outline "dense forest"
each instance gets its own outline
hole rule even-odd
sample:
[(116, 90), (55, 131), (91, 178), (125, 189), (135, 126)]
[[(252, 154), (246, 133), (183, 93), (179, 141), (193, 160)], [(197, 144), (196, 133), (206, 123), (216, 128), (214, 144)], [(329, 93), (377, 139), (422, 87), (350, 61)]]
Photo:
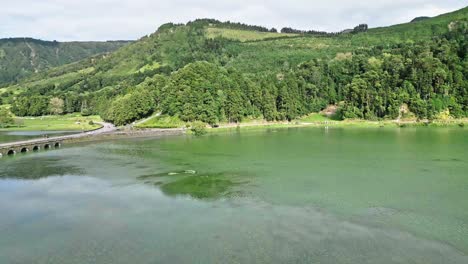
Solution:
[[(239, 122), (246, 118), (262, 118), (268, 120), (293, 120), (309, 113), (321, 111), (329, 105), (337, 105), (336, 119), (355, 118), (373, 120), (394, 119), (400, 116), (402, 107), (406, 107), (418, 119), (434, 119), (443, 112), (457, 118), (468, 116), (468, 8), (450, 14), (387, 28), (370, 29), (364, 24), (357, 26), (351, 34), (324, 35), (324, 37), (285, 35), (266, 28), (206, 19), (197, 20), (186, 24), (165, 24), (156, 32), (105, 57), (84, 60), (78, 63), (54, 69), (45, 74), (34, 76), (27, 81), (4, 89), (0, 95), (0, 103), (10, 104), (12, 112), (18, 116), (33, 116), (79, 112), (85, 115), (96, 114), (118, 125), (127, 124), (156, 112), (178, 117), (184, 121), (201, 121), (213, 125), (223, 122)], [(237, 34), (277, 34), (275, 38), (243, 42), (232, 38), (233, 32)], [(211, 27), (230, 29), (228, 37), (207, 38), (206, 30)]]

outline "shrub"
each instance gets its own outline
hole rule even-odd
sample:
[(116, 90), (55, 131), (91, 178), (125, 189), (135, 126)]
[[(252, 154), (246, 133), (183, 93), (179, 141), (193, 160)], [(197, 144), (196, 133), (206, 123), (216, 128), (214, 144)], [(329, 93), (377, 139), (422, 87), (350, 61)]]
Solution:
[(4, 109), (0, 109), (0, 127), (6, 127), (10, 126), (14, 124), (14, 120), (9, 110), (2, 108)]
[(91, 116), (93, 114), (91, 110), (90, 112), (90, 110), (86, 108), (81, 110), (81, 115), (85, 117), (87, 116)]
[(192, 123), (191, 130), (196, 136), (201, 136), (207, 133), (207, 131), (206, 124), (202, 122), (198, 121)]

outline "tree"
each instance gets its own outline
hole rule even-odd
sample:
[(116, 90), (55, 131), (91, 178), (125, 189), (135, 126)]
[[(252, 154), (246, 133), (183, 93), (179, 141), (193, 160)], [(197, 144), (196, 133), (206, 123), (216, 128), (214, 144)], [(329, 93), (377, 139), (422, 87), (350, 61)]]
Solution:
[(266, 88), (263, 89), (262, 93), (263, 95), (261, 99), (262, 99), (262, 111), (264, 119), (268, 121), (273, 121), (277, 119), (278, 113), (277, 115), (277, 110), (276, 103), (274, 95), (270, 92), (271, 87), (270, 85), (270, 89)]
[[(198, 20), (185, 25), (168, 24), (161, 27), (157, 33), (143, 39), (138, 49), (123, 50), (118, 56), (111, 55), (104, 59), (92, 59), (92, 63), (81, 62), (90, 70), (78, 71), (81, 64), (53, 70), (51, 74), (45, 74), (50, 80), (35, 81), (27, 84), (17, 83), (21, 89), (4, 89), (0, 95), (2, 104), (11, 104), (11, 110), (16, 116), (68, 113), (82, 111), (83, 115), (100, 114), (106, 119), (121, 124), (131, 122), (156, 110), (188, 122), (201, 121), (211, 125), (221, 122), (238, 122), (247, 117), (257, 118), (262, 117), (269, 121), (280, 120), (293, 120), (302, 115), (321, 111), (329, 105), (339, 105), (341, 115), (345, 118), (383, 119), (398, 118), (400, 106), (405, 105), (420, 119), (436, 118), (440, 112), (449, 113), (451, 117), (462, 118), (468, 116), (468, 51), (466, 30), (468, 23), (461, 20), (451, 24), (449, 33), (417, 42), (416, 36), (410, 41), (401, 42), (382, 34), (378, 45), (364, 45), (367, 39), (365, 32), (361, 37), (347, 35), (351, 42), (347, 53), (336, 53), (337, 49), (332, 46), (319, 52), (303, 48), (309, 46), (307, 38), (300, 39), (305, 45), (297, 45), (294, 39), (245, 43), (220, 37), (207, 40), (204, 28), (208, 25), (265, 32), (269, 29), (228, 22), (224, 23), (213, 20)], [(304, 31), (285, 27), (282, 32), (323, 36), (332, 34), (312, 30)], [(137, 62), (138, 71), (120, 71), (130, 65), (128, 61)], [(363, 23), (355, 28), (354, 32), (364, 32), (369, 28)], [(68, 78), (54, 78), (66, 73)], [(261, 48), (263, 52), (252, 52), (256, 48)], [(437, 26), (435, 31), (440, 32), (441, 27)], [(377, 31), (367, 33), (373, 39), (372, 35)], [(319, 38), (313, 38), (315, 42), (320, 43)], [(64, 99), (63, 105), (58, 98)]]
[(137, 89), (131, 93), (121, 97), (119, 97), (113, 101), (110, 108), (103, 116), (104, 119), (112, 122), (116, 125), (123, 125), (128, 124), (134, 121), (150, 115), (154, 110), (155, 104), (153, 96), (152, 98), (152, 93), (146, 90)]
[(91, 115), (91, 111), (89, 107), (88, 106), (88, 102), (85, 98), (81, 103), (80, 111), (82, 116), (89, 116)]
[(12, 112), (18, 116), (38, 116), (45, 115), (49, 113), (49, 107), (48, 109), (49, 100), (47, 96), (36, 95), (30, 96), (24, 95), (26, 96), (21, 96), (16, 99), (13, 103), (12, 108), (11, 107)]
[(1, 108), (0, 111), (0, 127), (7, 127), (14, 124), (14, 120), (12, 115), (11, 115), (10, 111), (4, 108)]
[(366, 32), (368, 29), (368, 25), (366, 24), (360, 24), (353, 29), (353, 33)]
[(20, 116), (27, 116), (29, 112), (29, 102), (28, 98), (24, 97), (19, 97), (13, 102), (11, 110), (15, 115)]
[(60, 98), (56, 97), (54, 97), (50, 99), (49, 104), (50, 113), (56, 115), (58, 115), (63, 114), (64, 110), (64, 100)]
[(81, 111), (81, 99), (77, 94), (72, 92), (73, 93), (68, 93), (65, 95), (64, 104), (64, 112), (67, 113), (72, 113)]
[(236, 123), (242, 121), (244, 108), (242, 94), (240, 90), (236, 85), (235, 87), (231, 87), (227, 92), (226, 113), (229, 122), (234, 122)]
[(200, 121), (195, 121), (197, 122), (192, 123), (191, 130), (196, 136), (201, 136), (207, 133), (207, 131), (206, 124)]

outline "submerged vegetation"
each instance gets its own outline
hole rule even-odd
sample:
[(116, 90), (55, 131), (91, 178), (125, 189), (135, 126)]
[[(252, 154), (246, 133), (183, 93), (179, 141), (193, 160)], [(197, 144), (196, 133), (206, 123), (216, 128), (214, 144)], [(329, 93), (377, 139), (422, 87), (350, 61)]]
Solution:
[(223, 123), (237, 123), (247, 119), (261, 119), (269, 121), (292, 121), (323, 110), (332, 104), (337, 109), (333, 119), (364, 119), (373, 121), (400, 119), (406, 115), (413, 115), (414, 119), (431, 121), (443, 115), (454, 118), (468, 117), (468, 46), (467, 41), (468, 7), (458, 11), (437, 17), (385, 28), (368, 29), (366, 24), (356, 27), (351, 33), (328, 34), (312, 31), (299, 32), (286, 28), (281, 35), (277, 30), (229, 22), (225, 23), (209, 19), (196, 20), (187, 24), (165, 24), (158, 31), (118, 50), (109, 56), (89, 59), (54, 69), (0, 90), (1, 103), (11, 105), (11, 111), (18, 116), (38, 116), (50, 113), (71, 113), (80, 112), (84, 115), (98, 114), (104, 119), (118, 125), (124, 125), (159, 112), (169, 119), (155, 118), (152, 125), (141, 124), (140, 127), (180, 126), (179, 122), (202, 122), (214, 126)]
[(180, 195), (188, 195), (194, 198), (200, 199), (217, 198), (228, 195), (227, 193), (231, 187), (235, 185), (231, 180), (221, 174), (210, 174), (212, 175), (195, 176), (182, 178), (178, 180), (161, 185), (161, 189), (165, 194), (173, 196)]
[(188, 170), (184, 171), (162, 173), (151, 175), (144, 175), (137, 178), (143, 181), (147, 184), (157, 186), (167, 195), (172, 196), (179, 196), (184, 195), (199, 199), (214, 199), (222, 197), (226, 197), (237, 193), (233, 188), (241, 183), (234, 180), (235, 174), (223, 173), (198, 173), (195, 171)]

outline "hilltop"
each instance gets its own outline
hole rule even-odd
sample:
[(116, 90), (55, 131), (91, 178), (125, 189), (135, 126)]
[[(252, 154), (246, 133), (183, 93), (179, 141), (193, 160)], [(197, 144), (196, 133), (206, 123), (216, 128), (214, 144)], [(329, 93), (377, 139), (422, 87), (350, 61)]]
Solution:
[(14, 85), (1, 89), (3, 103), (11, 105), (16, 115), (42, 115), (49, 111), (48, 101), (54, 97), (64, 101), (64, 112), (82, 112), (86, 114), (99, 114), (105, 119), (118, 124), (128, 123), (157, 111), (188, 121), (200, 120), (212, 124), (223, 121), (234, 122), (253, 117), (269, 120), (290, 120), (312, 112), (318, 112), (330, 104), (338, 105), (340, 118), (361, 118), (370, 119), (397, 118), (401, 105), (408, 105), (412, 113), (419, 118), (433, 118), (443, 111), (449, 111), (452, 116), (463, 116), (467, 114), (466, 32), (468, 17), (468, 7), (454, 12), (416, 22), (379, 28), (355, 30), (349, 33), (300, 32), (284, 33), (262, 27), (207, 19), (202, 19), (184, 24), (165, 24), (155, 32), (117, 50), (108, 55), (97, 56), (31, 76)]

